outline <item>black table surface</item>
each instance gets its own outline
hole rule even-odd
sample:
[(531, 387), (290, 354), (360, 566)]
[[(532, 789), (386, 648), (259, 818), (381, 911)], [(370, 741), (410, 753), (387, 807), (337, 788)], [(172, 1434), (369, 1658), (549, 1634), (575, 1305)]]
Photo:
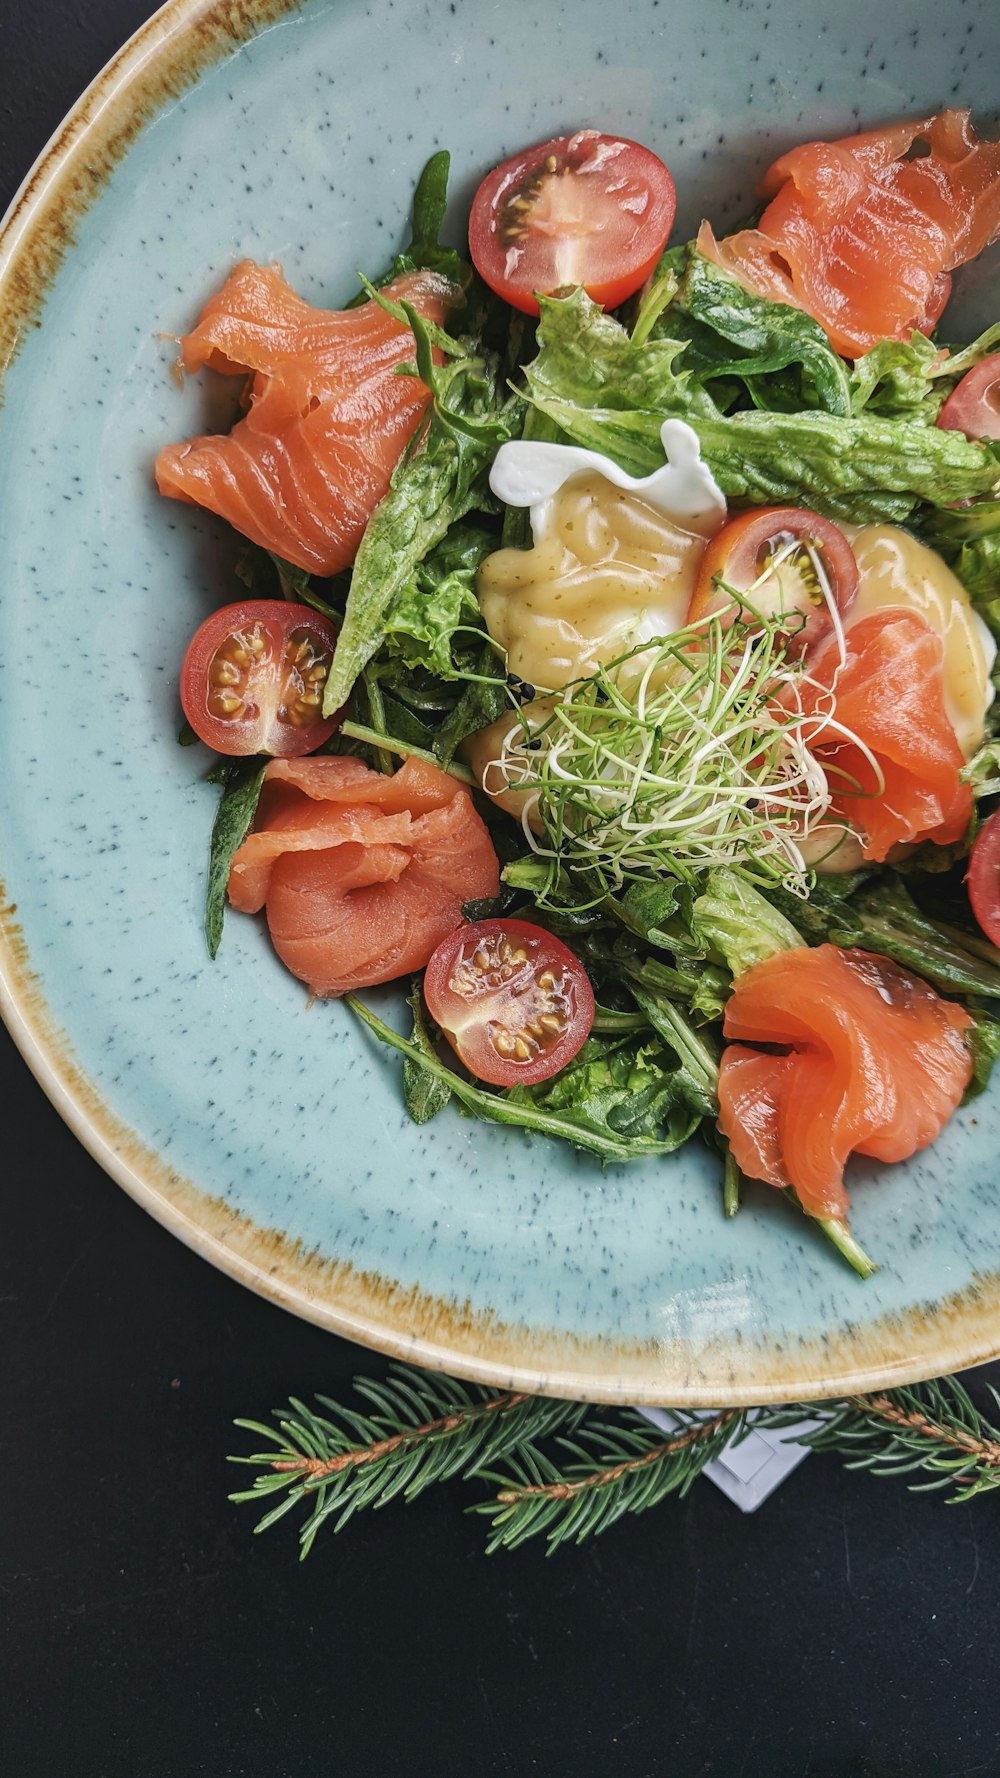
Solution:
[[(378, 1371), (383, 1361), (261, 1302), (183, 1247), (106, 1178), (60, 1121), (5, 1035), (0, 1031), (0, 1102), (6, 1110), (6, 1182), (0, 1306), (5, 1332), (0, 1593), (4, 1626), (0, 1738), (10, 1770), (73, 1778), (322, 1778), (361, 1769), (416, 1778), (477, 1778), (478, 1774), (646, 1778), (795, 1778), (999, 1774), (1000, 1499), (952, 1507), (813, 1455), (756, 1516), (744, 1517), (707, 1482), (586, 1547), (545, 1559), (539, 1547), (484, 1558), (481, 1522), (463, 1515), (464, 1490), (446, 1485), (411, 1506), (362, 1517), (300, 1565), (288, 1522), (253, 1540), (249, 1510), (227, 1504), (234, 1415), (259, 1416), (291, 1392), (342, 1395), (356, 1371)], [(144, 16), (146, 0), (5, 0), (0, 15), (0, 209), (83, 86)]]

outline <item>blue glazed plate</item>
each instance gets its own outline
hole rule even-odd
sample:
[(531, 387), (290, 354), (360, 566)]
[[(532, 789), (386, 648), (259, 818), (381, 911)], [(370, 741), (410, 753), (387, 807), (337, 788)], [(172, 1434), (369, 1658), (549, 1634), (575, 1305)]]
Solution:
[[(990, 108), (1000, 16), (953, 0), (913, 0), (875, 16), (858, 2), (803, 7), (798, 0), (546, 3), (308, 0), (301, 6), (172, 0), (102, 74), (29, 178), (0, 238), (0, 445), (0, 720), (4, 1017), (58, 1108), (111, 1174), (175, 1232), (226, 1270), (298, 1313), (367, 1344), (479, 1379), (599, 1399), (704, 1404), (829, 1394), (940, 1373), (1000, 1352), (1000, 1101), (995, 1093), (958, 1115), (930, 1154), (902, 1168), (856, 1167), (851, 1180), (857, 1233), (884, 1269), (863, 1285), (775, 1195), (760, 1187), (734, 1224), (723, 1222), (716, 1164), (695, 1144), (669, 1163), (608, 1170), (546, 1142), (446, 1115), (418, 1130), (404, 1116), (397, 1065), (334, 1004), (309, 1005), (254, 921), (231, 917), (214, 966), (202, 940), (202, 875), (214, 802), (200, 751), (177, 748), (176, 669), (189, 633), (213, 606), (235, 595), (233, 536), (204, 514), (156, 498), (150, 468), (158, 447), (211, 424), (203, 388), (171, 379), (172, 344), (238, 256), (278, 259), (306, 297), (336, 305), (354, 293), (356, 268), (379, 268), (401, 240), (414, 177), (433, 148), (453, 150), (455, 231), (482, 171), (514, 147), (588, 123), (637, 138), (663, 155), (676, 174), (684, 232), (706, 211), (722, 226), (748, 211), (757, 175), (780, 147), (960, 101)], [(995, 254), (976, 265), (958, 301), (962, 329), (1000, 313)]]

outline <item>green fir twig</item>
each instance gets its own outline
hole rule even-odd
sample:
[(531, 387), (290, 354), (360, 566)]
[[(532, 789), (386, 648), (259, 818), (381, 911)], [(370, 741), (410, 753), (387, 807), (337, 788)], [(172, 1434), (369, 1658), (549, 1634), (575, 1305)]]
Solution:
[[(754, 1413), (729, 1408), (705, 1417), (674, 1409), (675, 1430), (667, 1437), (633, 1409), (598, 1408), (512, 1391), (495, 1391), (393, 1364), (386, 1379), (356, 1378), (362, 1408), (350, 1408), (318, 1396), (319, 1410), (293, 1399), (288, 1409), (275, 1411), (276, 1426), (243, 1419), (235, 1424), (268, 1440), (267, 1448), (229, 1460), (259, 1469), (251, 1488), (232, 1494), (231, 1500), (268, 1506), (255, 1530), (262, 1531), (299, 1505), (307, 1511), (298, 1537), (304, 1558), (324, 1523), (341, 1531), (356, 1512), (401, 1498), (410, 1503), (433, 1484), (453, 1479), (479, 1482), (491, 1491), (466, 1509), (489, 1520), (488, 1551), (518, 1546), (534, 1537), (544, 1537), (550, 1553), (564, 1542), (582, 1542), (690, 1487), (710, 1461), (754, 1426), (775, 1432), (811, 1420), (815, 1427), (799, 1441), (840, 1456), (848, 1467), (883, 1476), (906, 1476), (911, 1490), (950, 1489), (952, 1503), (1000, 1487), (1000, 1430), (979, 1411), (957, 1378), (821, 1403), (797, 1403)], [(1000, 1410), (1000, 1396), (990, 1388), (990, 1398)]]

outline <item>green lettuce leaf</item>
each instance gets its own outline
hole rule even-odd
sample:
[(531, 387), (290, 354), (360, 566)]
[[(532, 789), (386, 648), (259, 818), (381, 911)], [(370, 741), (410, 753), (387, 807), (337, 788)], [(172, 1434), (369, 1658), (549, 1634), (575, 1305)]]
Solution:
[(769, 391), (774, 373), (796, 366), (800, 374), (792, 382), (790, 394), (797, 407), (816, 407), (835, 415), (847, 416), (852, 408), (847, 364), (832, 349), (822, 328), (809, 316), (789, 306), (768, 301), (744, 289), (736, 279), (699, 253), (692, 243), (677, 296), (653, 328), (653, 338), (662, 338), (668, 330), (673, 334), (683, 316), (697, 325), (689, 331), (681, 326), (681, 335), (689, 340), (682, 367), (703, 382), (711, 378), (735, 378), (747, 385), (756, 406), (772, 407)]
[(925, 424), (877, 416), (844, 418), (816, 411), (777, 413), (755, 410), (724, 414), (683, 365), (683, 348), (677, 341), (657, 339), (636, 346), (621, 327), (577, 292), (569, 298), (542, 300), (538, 356), (526, 370), (529, 399), (574, 442), (606, 453), (633, 475), (649, 474), (663, 462), (659, 431), (664, 417), (679, 414), (698, 432), (705, 458), (725, 495), (758, 504), (809, 504), (835, 517), (859, 522), (904, 519), (921, 500), (940, 507), (992, 491), (1000, 476), (995, 450)]
[(718, 868), (709, 873), (705, 889), (693, 904), (692, 929), (712, 951), (720, 955), (734, 978), (757, 963), (783, 950), (802, 947), (804, 940), (796, 927), (755, 888), (730, 869)]
[(398, 656), (408, 667), (419, 667), (444, 680), (462, 676), (463, 663), (455, 659), (454, 646), (457, 634), (468, 650), (468, 630), (482, 628), (475, 588), (476, 573), (483, 557), (497, 546), (495, 535), (476, 527), (456, 525), (417, 567), (401, 589), (385, 622), (385, 640), (390, 654)]
[(925, 335), (915, 331), (909, 341), (882, 341), (855, 362), (850, 378), (850, 410), (853, 415), (877, 416), (933, 426), (948, 391), (948, 384), (942, 384), (937, 371), (941, 350)]
[(393, 475), (390, 488), (369, 521), (354, 565), (343, 621), (324, 695), (324, 715), (344, 705), (359, 674), (383, 647), (392, 614), (418, 567), (458, 522), (474, 509), (489, 511), (495, 505), (488, 487), (488, 471), (497, 449), (520, 425), (520, 402), (504, 401), (494, 364), (471, 353), (441, 369), (434, 365), (427, 328), (407, 307), (416, 340), (418, 371), (434, 392), (432, 415), (424, 437), (404, 456)]

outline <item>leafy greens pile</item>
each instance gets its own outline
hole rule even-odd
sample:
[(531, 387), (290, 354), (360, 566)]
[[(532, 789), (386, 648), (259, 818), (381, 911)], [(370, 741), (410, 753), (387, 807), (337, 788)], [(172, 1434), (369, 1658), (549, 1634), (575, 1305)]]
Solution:
[[(916, 333), (909, 342), (885, 341), (853, 365), (838, 356), (811, 317), (750, 294), (689, 244), (666, 253), (646, 295), (617, 317), (603, 312), (581, 292), (542, 301), (538, 328), (488, 293), (454, 251), (439, 244), (449, 157), (438, 153), (426, 167), (414, 198), (413, 239), (377, 285), (414, 266), (441, 270), (462, 285), (466, 299), (444, 332), (405, 309), (417, 346), (413, 366), (434, 394), (428, 423), (396, 469), (389, 492), (372, 517), (351, 574), (325, 586), (252, 548), (244, 567), (256, 590), (282, 593), (334, 612), (342, 629), (323, 708), (348, 712), (327, 750), (353, 750), (384, 769), (413, 752), (467, 776), (455, 756), (463, 740), (521, 702), (525, 694), (485, 632), (475, 594), (476, 568), (491, 549), (527, 543), (526, 514), (500, 510), (487, 482), (498, 446), (520, 436), (569, 441), (604, 453), (633, 475), (648, 474), (662, 464), (661, 423), (676, 415), (696, 430), (705, 460), (730, 501), (809, 506), (836, 521), (903, 523), (949, 561), (993, 633), (1000, 638), (1000, 463), (996, 449), (934, 426), (940, 408), (960, 377), (1000, 340), (1000, 325), (963, 350), (949, 350)], [(474, 1084), (442, 1061), (415, 982), (412, 1037), (402, 1038), (357, 1001), (349, 1002), (371, 1031), (403, 1054), (406, 1103), (417, 1122), (434, 1117), (450, 1099), (469, 1114), (563, 1138), (609, 1162), (669, 1153), (699, 1130), (713, 1146), (721, 1015), (734, 975), (778, 948), (827, 940), (877, 950), (966, 1002), (974, 1017), (975, 1092), (982, 1089), (1000, 1045), (1000, 954), (977, 933), (961, 883), (967, 848), (918, 847), (902, 870), (872, 869), (817, 881), (805, 903), (775, 886), (762, 890), (733, 869), (715, 868), (695, 882), (664, 876), (610, 889), (557, 857), (537, 857), (509, 817), (484, 809), (504, 869), (500, 904), (466, 909), (472, 918), (519, 912), (559, 933), (584, 960), (599, 1004), (592, 1035), (571, 1066), (540, 1086), (501, 1091)], [(228, 764), (213, 839), (208, 910), (209, 944), (218, 945), (229, 860), (253, 819), (261, 762)], [(1000, 743), (990, 740), (966, 770), (980, 806), (1000, 791)], [(839, 1224), (827, 1229), (862, 1272), (868, 1263)], [(731, 1213), (739, 1202), (739, 1179), (725, 1155), (725, 1205)]]

